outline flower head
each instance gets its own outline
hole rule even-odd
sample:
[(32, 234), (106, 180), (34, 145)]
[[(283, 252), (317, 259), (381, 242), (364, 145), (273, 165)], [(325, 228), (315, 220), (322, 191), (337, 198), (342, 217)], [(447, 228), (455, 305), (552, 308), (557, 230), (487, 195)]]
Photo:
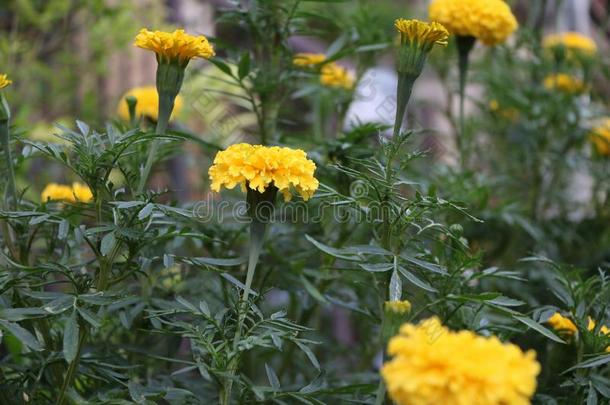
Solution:
[(430, 19), (441, 23), (452, 33), (459, 36), (468, 36), (477, 38), (487, 45), (495, 45), (504, 42), (518, 27), (518, 23), (509, 6), (503, 0), (434, 0), (431, 4), (429, 10)]
[(299, 53), (294, 56), (293, 61), (293, 65), (300, 67), (312, 67), (323, 64), (327, 59), (325, 54), (305, 53)]
[(602, 156), (610, 156), (610, 118), (605, 118), (599, 125), (592, 129), (589, 135), (589, 138), (593, 144), (598, 154)]
[(384, 304), (384, 309), (386, 312), (390, 312), (401, 315), (406, 314), (410, 312), (412, 307), (410, 302), (406, 300), (401, 301), (386, 301)]
[[(159, 101), (159, 96), (157, 90), (154, 86), (148, 86), (144, 87), (133, 88), (122, 96), (117, 109), (117, 112), (120, 118), (126, 121), (130, 119), (129, 109), (126, 99), (129, 97), (134, 97), (137, 101), (135, 111), (136, 118), (145, 117), (149, 118), (155, 121), (158, 119)], [(181, 96), (176, 96), (174, 108), (170, 119), (172, 119), (179, 114), (183, 104), (183, 100)]]
[(572, 320), (562, 315), (558, 312), (556, 312), (545, 322), (548, 324), (555, 330), (559, 332), (563, 332), (569, 335), (575, 334), (578, 330), (576, 326)]
[(4, 88), (12, 84), (12, 81), (7, 78), (9, 77), (5, 74), (0, 74), (0, 89)]
[(48, 184), (43, 190), (41, 194), (41, 202), (56, 201), (79, 202), (87, 203), (93, 200), (93, 194), (87, 185), (76, 182), (73, 182), (72, 186), (53, 183)]
[(436, 317), (421, 322), (417, 325), (406, 324), (401, 327), (400, 334), (391, 339), (388, 346), (388, 354), (394, 357), (383, 365), (381, 373), (385, 381), (390, 397), (399, 405), (429, 405), (433, 404), (454, 405), (499, 405), (504, 404), (527, 405), (536, 388), (536, 378), (540, 371), (540, 365), (535, 359), (535, 351), (523, 352), (518, 346), (501, 342), (496, 336), (484, 337), (467, 330), (453, 332), (443, 326)]
[(55, 183), (49, 183), (43, 190), (41, 194), (41, 202), (56, 201), (74, 201), (74, 195), (71, 187), (67, 185), (63, 185)]
[(568, 58), (574, 55), (593, 56), (597, 51), (597, 44), (589, 37), (577, 32), (565, 32), (563, 33), (547, 35), (543, 40), (543, 47), (547, 49), (556, 50), (568, 50)]
[(560, 73), (558, 74), (552, 74), (547, 76), (544, 80), (544, 87), (548, 90), (557, 90), (569, 94), (579, 94), (584, 92), (587, 88), (586, 84), (581, 80), (577, 78), (564, 73)]
[(85, 202), (83, 203), (89, 202), (93, 200), (93, 194), (90, 188), (85, 184), (74, 182), (72, 185), (72, 192), (74, 197), (76, 201)]
[(321, 71), (320, 82), (322, 84), (325, 86), (335, 88), (343, 88), (347, 90), (353, 89), (355, 83), (355, 79), (352, 73), (351, 73), (345, 68), (335, 63), (330, 63), (323, 66)]
[(197, 57), (207, 59), (215, 56), (215, 51), (205, 36), (194, 36), (187, 34), (181, 28), (173, 32), (151, 31), (147, 29), (142, 29), (136, 37), (134, 45), (141, 48), (153, 51), (157, 54), (157, 58), (161, 61), (168, 62), (176, 61), (181, 65), (185, 65), (192, 59)]
[(211, 188), (218, 193), (223, 186), (229, 189), (233, 188), (237, 185), (241, 185), (243, 190), (247, 188), (263, 193), (270, 186), (276, 187), (283, 195), (285, 200), (289, 201), (292, 197), (291, 188), (293, 188), (301, 195), (304, 200), (308, 200), (318, 188), (319, 182), (314, 176), (316, 166), (314, 162), (308, 159), (306, 153), (301, 150), (275, 146), (269, 147), (242, 143), (233, 145), (217, 154), (212, 165), (209, 170), (209, 175), (212, 182)]
[(436, 22), (429, 23), (416, 20), (408, 20), (401, 18), (395, 21), (395, 28), (400, 32), (401, 38), (401, 44), (415, 45), (427, 50), (429, 50), (435, 45), (446, 46), (450, 34), (444, 26)]

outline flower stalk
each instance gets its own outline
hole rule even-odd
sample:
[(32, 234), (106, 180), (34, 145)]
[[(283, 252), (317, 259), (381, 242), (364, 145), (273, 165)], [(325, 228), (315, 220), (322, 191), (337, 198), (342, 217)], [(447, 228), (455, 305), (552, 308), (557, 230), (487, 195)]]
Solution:
[(11, 117), (10, 108), (4, 96), (0, 93), (0, 143), (4, 153), (5, 164), (7, 168), (7, 187), (5, 193), (5, 200), (8, 204), (9, 207), (14, 208), (16, 205), (16, 188), (15, 175), (11, 150), (10, 143), (10, 119)]
[(475, 44), (477, 38), (470, 36), (458, 36), (456, 40), (459, 60), (459, 133), (456, 139), (458, 150), (460, 157), (460, 162), (463, 169), (469, 160), (468, 151), (469, 146), (466, 138), (465, 113), (465, 94), (467, 82), (469, 65), (469, 55)]

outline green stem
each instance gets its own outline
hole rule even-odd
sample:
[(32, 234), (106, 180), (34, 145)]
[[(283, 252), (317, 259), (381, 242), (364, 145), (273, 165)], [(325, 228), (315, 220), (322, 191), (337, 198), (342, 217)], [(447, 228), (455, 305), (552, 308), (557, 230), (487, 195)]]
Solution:
[[(149, 151), (147, 159), (141, 176), (139, 185), (137, 190), (137, 194), (141, 194), (143, 191), (146, 184), (159, 147), (160, 141), (158, 140), (154, 140)], [(173, 109), (173, 100), (171, 108), (169, 111), (164, 109), (160, 109), (159, 114), (159, 120), (158, 120), (155, 133), (158, 135), (162, 135), (165, 134), (170, 116)]]
[(465, 168), (468, 161), (468, 150), (469, 146), (466, 138), (465, 119), (465, 93), (467, 81), (469, 64), (469, 55), (474, 46), (476, 40), (474, 37), (464, 36), (457, 36), (457, 46), (459, 57), (459, 93), (460, 97), (459, 116), (459, 133), (457, 137), (457, 144), (461, 166), (463, 168)]
[(221, 394), (220, 403), (226, 405), (230, 404), (233, 379), (238, 369), (240, 358), (238, 347), (242, 334), (243, 325), (248, 311), (248, 301), (255, 272), (256, 266), (258, 262), (263, 245), (265, 232), (267, 224), (252, 215), (252, 221), (250, 227), (250, 240), (248, 265), (244, 289), (238, 305), (238, 320), (233, 345), (233, 349), (236, 355), (230, 360), (228, 372), (229, 376), (225, 381)]
[(393, 135), (396, 139), (400, 133), (406, 110), (409, 100), (411, 96), (414, 83), (417, 78), (407, 74), (399, 74), (397, 89), (397, 105), (395, 121), (394, 126)]
[(61, 389), (60, 393), (56, 402), (56, 405), (63, 405), (65, 401), (66, 394), (68, 390), (71, 385), (77, 371), (81, 355), (82, 349), (87, 338), (88, 334), (88, 329), (84, 328), (81, 332), (79, 338), (76, 356), (69, 366), (64, 379)]
[(10, 145), (9, 119), (0, 119), (0, 140), (4, 155), (6, 166), (8, 171), (7, 176), (8, 185), (7, 186), (5, 198), (11, 208), (16, 207), (16, 195), (17, 197), (16, 188), (15, 175)]

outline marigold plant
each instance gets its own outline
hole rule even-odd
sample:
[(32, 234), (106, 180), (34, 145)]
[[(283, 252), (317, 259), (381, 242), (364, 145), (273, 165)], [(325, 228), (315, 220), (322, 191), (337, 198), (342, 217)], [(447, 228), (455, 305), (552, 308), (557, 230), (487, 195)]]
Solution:
[(135, 42), (135, 46), (145, 49), (150, 50), (156, 53), (158, 58), (167, 61), (176, 61), (180, 64), (185, 64), (193, 58), (200, 58), (209, 59), (215, 55), (214, 49), (205, 36), (193, 36), (186, 33), (181, 28), (172, 32), (154, 31), (150, 31), (147, 29), (142, 29), (136, 37)]

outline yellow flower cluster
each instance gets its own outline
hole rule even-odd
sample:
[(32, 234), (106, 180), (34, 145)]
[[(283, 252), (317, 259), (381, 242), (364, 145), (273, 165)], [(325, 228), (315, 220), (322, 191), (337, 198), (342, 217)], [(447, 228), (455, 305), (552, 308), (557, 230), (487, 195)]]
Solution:
[(213, 164), (209, 170), (209, 175), (212, 182), (211, 189), (218, 193), (223, 186), (230, 189), (240, 184), (244, 190), (248, 188), (263, 193), (269, 186), (275, 186), (283, 195), (286, 202), (292, 198), (291, 188), (295, 188), (305, 201), (313, 196), (319, 185), (318, 181), (314, 176), (316, 166), (314, 162), (308, 159), (304, 151), (284, 147), (253, 145), (244, 143), (233, 145), (217, 154)]
[(160, 31), (150, 31), (143, 28), (135, 38), (135, 46), (155, 52), (160, 59), (166, 62), (177, 61), (181, 64), (189, 63), (190, 59), (198, 57), (208, 59), (215, 56), (215, 51), (205, 36), (194, 36), (187, 34), (181, 29), (175, 30), (173, 33)]
[(401, 44), (418, 44), (421, 48), (430, 49), (434, 45), (446, 46), (448, 43), (449, 33), (443, 25), (436, 22), (428, 23), (416, 20), (408, 20), (401, 18), (395, 21), (395, 27), (401, 35)]
[(544, 80), (544, 87), (548, 90), (557, 90), (569, 94), (579, 94), (584, 92), (587, 88), (586, 84), (581, 80), (577, 78), (564, 73), (560, 73), (558, 74), (552, 74), (547, 76)]
[(322, 67), (320, 79), (320, 83), (325, 86), (335, 88), (343, 88), (347, 90), (353, 89), (355, 83), (355, 79), (352, 73), (351, 73), (345, 68), (335, 63), (329, 63)]
[(384, 302), (384, 308), (386, 312), (390, 312), (401, 315), (409, 313), (411, 310), (412, 306), (410, 302), (406, 300), (401, 301), (388, 301)]
[(470, 331), (453, 332), (444, 327), (438, 318), (434, 317), (421, 322), (417, 325), (406, 324), (401, 327), (400, 334), (392, 338), (388, 345), (388, 354), (394, 357), (384, 365), (381, 371), (390, 396), (397, 405), (430, 405), (434, 404), (453, 405), (527, 405), (536, 388), (536, 378), (540, 371), (540, 365), (536, 360), (534, 351), (523, 352), (518, 346), (501, 342), (497, 337), (482, 337)]
[[(134, 97), (137, 101), (135, 112), (136, 119), (143, 117), (147, 117), (155, 121), (158, 119), (159, 97), (156, 87), (151, 86), (134, 88), (125, 93), (121, 99), (118, 106), (117, 112), (120, 118), (126, 121), (130, 119), (128, 105), (126, 101), (126, 97)], [(182, 97), (178, 95), (175, 100), (174, 108), (170, 120), (180, 113), (184, 102)]]
[(451, 32), (460, 36), (469, 36), (477, 38), (487, 45), (494, 45), (504, 42), (518, 27), (518, 23), (509, 6), (503, 0), (434, 0), (431, 4), (429, 10), (430, 19), (442, 24)]
[(293, 58), (293, 65), (300, 67), (314, 67), (323, 63), (326, 61), (326, 54), (306, 53), (297, 53)]
[(606, 118), (602, 123), (593, 129), (590, 134), (589, 137), (599, 155), (606, 156), (610, 156), (610, 118)]
[(7, 78), (9, 77), (5, 74), (0, 74), (0, 89), (7, 87), (8, 85), (12, 84), (12, 81)]
[(547, 35), (543, 40), (543, 48), (550, 49), (561, 47), (566, 48), (570, 54), (575, 53), (591, 56), (597, 52), (597, 45), (591, 38), (577, 32), (566, 32), (564, 33)]
[(510, 107), (504, 108), (506, 107), (501, 106), (497, 100), (494, 99), (489, 102), (489, 109), (495, 114), (509, 121), (514, 122), (518, 120), (519, 116), (519, 112), (517, 109)]
[[(578, 330), (576, 326), (571, 319), (565, 317), (558, 312), (556, 312), (546, 321), (552, 328), (559, 332), (565, 332), (570, 335), (576, 334)], [(596, 322), (589, 317), (588, 319), (587, 330), (592, 332), (596, 326)], [(600, 326), (600, 332), (606, 335), (610, 334), (610, 328), (604, 325)]]
[(93, 195), (89, 187), (83, 183), (74, 182), (72, 186), (53, 183), (48, 184), (41, 193), (41, 202), (56, 201), (81, 202), (87, 203), (93, 200)]
[[(574, 336), (578, 331), (577, 327), (572, 320), (562, 315), (558, 312), (556, 312), (546, 321), (552, 328), (558, 332), (563, 333), (569, 336)], [(588, 320), (587, 331), (593, 331), (596, 327), (596, 322), (589, 317)], [(610, 336), (610, 329), (606, 325), (602, 325), (599, 330), (601, 334)], [(610, 352), (610, 345), (605, 350), (606, 352)]]

